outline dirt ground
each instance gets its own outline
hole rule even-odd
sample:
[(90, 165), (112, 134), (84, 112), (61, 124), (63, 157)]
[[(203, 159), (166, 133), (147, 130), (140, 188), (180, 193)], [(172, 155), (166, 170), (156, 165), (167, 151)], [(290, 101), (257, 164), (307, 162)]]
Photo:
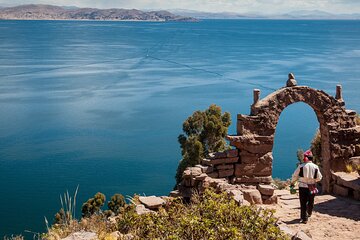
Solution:
[(301, 230), (311, 237), (315, 240), (329, 239), (334, 240), (360, 240), (360, 201), (329, 195), (317, 195), (315, 198), (315, 206), (312, 215), (307, 224), (299, 223), (300, 219), (300, 205), (298, 195), (290, 195), (288, 190), (276, 190), (276, 192), (279, 197), (279, 203), (268, 207), (276, 210), (275, 216), (279, 218), (279, 220), (287, 224), (288, 227), (296, 231)]

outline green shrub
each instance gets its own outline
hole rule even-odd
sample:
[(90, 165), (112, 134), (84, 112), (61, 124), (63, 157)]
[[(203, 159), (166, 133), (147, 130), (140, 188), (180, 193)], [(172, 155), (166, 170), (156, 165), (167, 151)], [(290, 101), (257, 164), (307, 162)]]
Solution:
[(228, 129), (231, 123), (231, 117), (228, 112), (222, 113), (220, 107), (214, 104), (212, 104), (209, 108), (204, 111), (196, 111), (183, 122), (183, 134), (180, 134), (178, 138), (182, 151), (182, 159), (178, 166), (176, 176), (177, 183), (181, 181), (182, 174), (186, 167), (193, 166), (200, 163), (200, 162), (208, 153), (226, 150), (226, 145), (225, 136), (227, 135)]
[[(310, 149), (311, 150), (313, 154), (313, 158), (312, 162), (318, 165), (319, 166), (321, 166), (322, 159), (321, 156), (321, 150), (322, 152), (321, 143), (321, 135), (319, 130), (317, 130), (311, 142)], [(299, 162), (297, 165), (298, 165), (301, 163), (303, 163), (303, 158), (304, 150), (302, 149), (298, 149), (297, 152), (297, 158)]]
[(114, 195), (113, 195), (107, 205), (108, 205), (108, 209), (110, 210), (116, 215), (120, 213), (122, 207), (123, 208), (125, 205), (125, 198), (120, 194), (116, 194)]
[(219, 240), (232, 239), (287, 239), (279, 229), (275, 226), (276, 220), (273, 216), (273, 210), (258, 209), (254, 206), (240, 206), (230, 197), (225, 193), (217, 194), (207, 189), (202, 196), (198, 195), (194, 197), (188, 205), (183, 204), (181, 200), (177, 199), (170, 201), (155, 214), (150, 214), (136, 215), (134, 211), (125, 213), (118, 221), (118, 230), (123, 233), (130, 233), (134, 235), (136, 239), (215, 239)]
[(321, 144), (321, 135), (319, 130), (317, 130), (313, 139), (312, 140), (311, 144), (311, 148), (310, 148), (313, 154), (313, 162), (318, 165), (321, 166), (322, 159), (321, 156), (322, 149)]
[(87, 200), (82, 206), (82, 216), (85, 217), (90, 217), (91, 215), (100, 213), (101, 209), (105, 202), (105, 195), (99, 192), (97, 193), (96, 193), (94, 197)]

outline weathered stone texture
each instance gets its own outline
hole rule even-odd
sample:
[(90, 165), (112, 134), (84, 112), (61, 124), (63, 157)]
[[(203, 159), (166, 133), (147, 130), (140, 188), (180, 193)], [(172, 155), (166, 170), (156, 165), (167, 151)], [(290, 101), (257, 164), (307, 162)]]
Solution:
[(164, 204), (165, 204), (165, 202), (162, 198), (154, 196), (150, 196), (148, 197), (139, 197), (139, 201), (148, 208), (151, 209), (157, 209)]
[(234, 172), (234, 169), (228, 169), (226, 170), (220, 170), (218, 171), (220, 179), (221, 178), (226, 177), (233, 176)]
[(242, 190), (244, 197), (244, 199), (248, 201), (249, 203), (254, 204), (262, 204), (262, 200), (260, 192), (256, 189), (245, 189), (243, 190)]
[(146, 208), (143, 204), (137, 204), (135, 210), (138, 215), (149, 214), (147, 213), (152, 213), (155, 212), (151, 210)]
[(97, 240), (99, 239), (96, 233), (92, 232), (82, 231), (78, 231), (80, 232), (75, 232), (71, 234), (67, 237), (62, 239), (63, 240)]
[(336, 184), (334, 184), (333, 189), (334, 194), (342, 196), (347, 197), (349, 193), (349, 189), (345, 187), (340, 186)]
[(224, 164), (222, 165), (217, 165), (216, 168), (218, 170), (227, 170), (232, 169), (233, 171), (234, 167), (234, 164)]
[(202, 162), (204, 165), (212, 166), (216, 165), (225, 164), (237, 163), (239, 159), (238, 157), (233, 157), (231, 158), (227, 158), (211, 159), (203, 159)]
[(235, 175), (236, 177), (247, 176), (268, 176), (272, 174), (272, 165), (270, 164), (265, 165), (261, 163), (257, 163), (259, 164), (236, 164), (235, 167)]
[(241, 205), (243, 203), (244, 199), (244, 197), (242, 191), (238, 190), (234, 189), (236, 190), (229, 190), (229, 195), (232, 196), (235, 201)]
[(275, 188), (273, 186), (269, 185), (259, 184), (258, 187), (258, 189), (262, 195), (272, 196), (274, 193)]
[(271, 176), (263, 177), (255, 177), (241, 176), (243, 177), (239, 177), (235, 178), (235, 182), (240, 183), (242, 183), (257, 184), (262, 183), (271, 183), (272, 179), (272, 177)]
[(275, 195), (271, 196), (262, 195), (263, 204), (277, 204), (278, 202), (278, 196)]

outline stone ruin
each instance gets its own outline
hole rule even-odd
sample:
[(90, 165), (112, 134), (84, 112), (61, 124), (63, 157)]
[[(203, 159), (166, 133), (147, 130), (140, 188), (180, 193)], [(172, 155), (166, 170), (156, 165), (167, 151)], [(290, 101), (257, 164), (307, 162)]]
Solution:
[(298, 86), (294, 76), (291, 72), (285, 87), (281, 88), (260, 100), (260, 90), (254, 88), (254, 101), (251, 107), (250, 115), (237, 114), (237, 135), (226, 136), (232, 146), (236, 148), (227, 151), (212, 153), (198, 165), (186, 169), (183, 174), (183, 178), (176, 191), (172, 192), (173, 195), (181, 195), (189, 198), (194, 191), (202, 191), (208, 187), (213, 187), (221, 191), (227, 191), (240, 201), (246, 200), (251, 203), (274, 203), (278, 201), (273, 194), (275, 189), (271, 186), (273, 159), (272, 152), (276, 127), (281, 113), (289, 105), (298, 102), (303, 102), (313, 108), (319, 122), (320, 128), (322, 150), (321, 154), (322, 162), (322, 167), (321, 171), (323, 175), (322, 188), (323, 193), (333, 193), (353, 197), (360, 201), (360, 181), (359, 176), (352, 176), (344, 173), (346, 164), (351, 163), (360, 166), (360, 125), (356, 124), (357, 113), (352, 110), (347, 110), (342, 95), (341, 85), (336, 86), (336, 97), (331, 96), (323, 91), (304, 86)]

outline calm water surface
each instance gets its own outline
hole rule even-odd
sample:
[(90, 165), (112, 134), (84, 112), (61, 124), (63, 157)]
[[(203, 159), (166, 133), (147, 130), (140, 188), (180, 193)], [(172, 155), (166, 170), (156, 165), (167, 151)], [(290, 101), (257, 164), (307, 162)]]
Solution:
[[(336, 84), (342, 83), (347, 108), (360, 111), (360, 21), (299, 21), (219, 20), (193, 23), (92, 22), (70, 21), (0, 21), (0, 234), (21, 233), (25, 230), (37, 232), (44, 231), (44, 216), (51, 220), (60, 207), (59, 195), (68, 189), (72, 192), (79, 185), (78, 203), (82, 203), (99, 191), (104, 192), (109, 199), (114, 193), (167, 195), (174, 185), (174, 174), (181, 155), (177, 139), (183, 120), (196, 110), (206, 108), (214, 102), (232, 114), (233, 123), (229, 132), (235, 134), (237, 113), (248, 114), (252, 99), (252, 88), (261, 88), (262, 97), (285, 84), (288, 72), (294, 72), (299, 84), (321, 89), (334, 95)], [(277, 129), (274, 150), (274, 175), (283, 178), (290, 177), (296, 162), (296, 148), (307, 148), (318, 124), (314, 111), (305, 104), (298, 103), (291, 106), (283, 112)]]

